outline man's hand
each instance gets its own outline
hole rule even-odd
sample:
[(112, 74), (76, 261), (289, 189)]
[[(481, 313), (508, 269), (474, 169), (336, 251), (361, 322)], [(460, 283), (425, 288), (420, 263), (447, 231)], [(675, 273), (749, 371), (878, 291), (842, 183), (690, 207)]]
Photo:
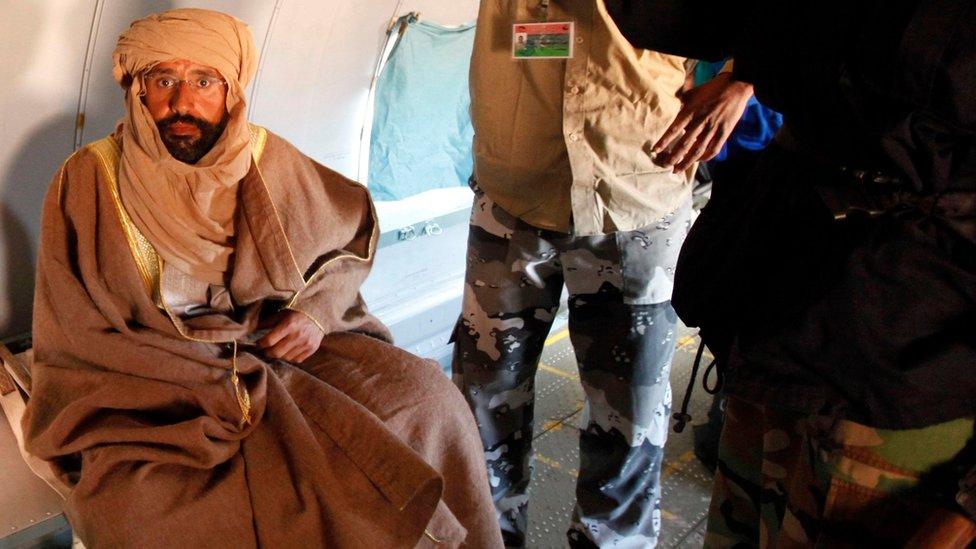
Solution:
[(267, 357), (295, 363), (302, 362), (314, 353), (319, 347), (324, 336), (322, 330), (309, 318), (305, 314), (291, 310), (283, 310), (262, 323), (261, 328), (271, 328), (271, 331), (257, 342), (258, 347), (262, 349)]
[(653, 148), (657, 163), (663, 166), (673, 166), (674, 173), (684, 171), (695, 162), (709, 160), (717, 155), (743, 113), (747, 103), (753, 92), (753, 85), (733, 80), (731, 74), (723, 73), (683, 95), (683, 106), (675, 120)]

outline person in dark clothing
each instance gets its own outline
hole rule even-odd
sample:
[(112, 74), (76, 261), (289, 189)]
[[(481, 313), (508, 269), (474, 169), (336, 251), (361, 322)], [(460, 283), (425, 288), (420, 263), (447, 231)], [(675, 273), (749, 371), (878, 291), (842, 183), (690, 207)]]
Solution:
[[(976, 445), (973, 419), (976, 415), (976, 93), (976, 5), (970, 0), (832, 0), (802, 5), (761, 0), (717, 6), (700, 0), (607, 0), (608, 11), (634, 46), (707, 59), (735, 57), (733, 78), (753, 84), (758, 100), (784, 114), (785, 124), (741, 188), (715, 194), (687, 239), (679, 262), (673, 304), (685, 323), (700, 326), (705, 341), (730, 337), (727, 359), (719, 364), (729, 399), (706, 545), (903, 543), (931, 527), (953, 525), (957, 543), (968, 543), (976, 534)], [(686, 135), (696, 135), (697, 117), (679, 117)]]
[[(762, 151), (767, 147), (782, 124), (782, 115), (759, 102), (754, 95), (746, 103), (744, 112), (721, 149), (704, 169), (700, 166), (698, 174), (704, 174), (707, 188), (703, 189), (709, 196), (714, 192), (720, 194), (740, 189), (754, 167)], [(716, 469), (720, 434), (723, 428), (725, 397), (719, 390), (713, 397), (706, 422), (695, 425), (693, 430), (694, 452), (699, 461), (711, 471)], [(731, 72), (733, 62), (724, 60), (720, 62), (699, 62), (696, 68), (695, 79), (698, 85)], [(710, 333), (708, 337), (715, 360), (725, 361), (731, 337)], [(732, 330), (724, 330), (727, 335)]]

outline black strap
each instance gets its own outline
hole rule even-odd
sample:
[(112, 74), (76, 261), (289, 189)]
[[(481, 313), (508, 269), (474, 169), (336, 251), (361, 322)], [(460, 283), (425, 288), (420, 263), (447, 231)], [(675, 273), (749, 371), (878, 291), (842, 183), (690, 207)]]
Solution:
[(704, 351), (704, 342), (701, 343), (697, 351), (692, 371), (683, 399), (680, 411), (672, 415), (672, 418), (677, 421), (673, 428), (676, 433), (681, 433), (689, 422), (691, 421), (692, 417), (688, 412), (688, 408), (700, 364), (700, 361)]
[[(673, 428), (676, 433), (681, 433), (692, 419), (692, 417), (688, 412), (690, 402), (698, 372), (706, 345), (702, 339), (697, 351), (689, 381), (682, 402), (681, 408), (679, 412), (673, 414), (672, 417), (676, 422)], [(706, 368), (702, 381), (704, 390), (708, 393), (713, 395), (721, 391), (724, 381), (723, 373), (721, 368), (716, 368), (717, 364), (717, 359), (713, 359)], [(714, 369), (717, 373), (716, 383), (714, 387), (708, 387), (708, 379)]]

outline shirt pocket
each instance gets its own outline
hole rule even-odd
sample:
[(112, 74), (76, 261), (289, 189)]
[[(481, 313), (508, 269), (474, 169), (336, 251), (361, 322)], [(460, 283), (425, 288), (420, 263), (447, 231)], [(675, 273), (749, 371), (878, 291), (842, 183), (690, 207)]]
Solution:
[(936, 508), (936, 503), (918, 492), (918, 477), (915, 473), (897, 468), (869, 450), (862, 448), (844, 447), (831, 451), (825, 459), (829, 481), (823, 511), (824, 525), (818, 545), (830, 546), (845, 539), (850, 543), (851, 536), (883, 546), (887, 544), (900, 545), (912, 536), (925, 519)]

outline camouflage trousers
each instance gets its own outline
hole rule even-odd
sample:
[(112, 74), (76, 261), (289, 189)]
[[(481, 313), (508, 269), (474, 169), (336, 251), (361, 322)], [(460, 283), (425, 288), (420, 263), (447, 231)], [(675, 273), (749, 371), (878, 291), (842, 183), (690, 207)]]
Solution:
[(883, 430), (848, 421), (794, 413), (732, 397), (727, 400), (725, 426), (723, 430), (706, 534), (705, 547), (902, 547), (935, 508), (952, 502), (966, 461), (964, 450), (973, 438), (973, 419), (961, 419), (920, 429), (902, 430)]
[(535, 228), (508, 214), (477, 189), (471, 220), (463, 311), (456, 331), (453, 364), (454, 377), (474, 412), (485, 449), (490, 483), (506, 546), (524, 545), (527, 521), (527, 486), (530, 481), (534, 407), (534, 380), (544, 343), (556, 315), (564, 283), (569, 293), (569, 330), (585, 395), (584, 428), (580, 433), (580, 465), (576, 491), (577, 500), (568, 535), (571, 546), (649, 547), (655, 545), (660, 527), (660, 472), (672, 395), (668, 380), (677, 318), (669, 302), (676, 258), (692, 219), (690, 204), (645, 229), (584, 238)]

